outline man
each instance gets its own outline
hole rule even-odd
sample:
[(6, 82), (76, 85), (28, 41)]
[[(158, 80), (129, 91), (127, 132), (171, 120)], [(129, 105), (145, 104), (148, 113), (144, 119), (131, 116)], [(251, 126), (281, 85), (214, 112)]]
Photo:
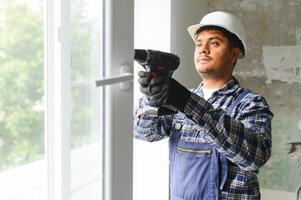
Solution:
[[(200, 200), (235, 199), (254, 200), (260, 199), (259, 183), (257, 179), (258, 169), (264, 165), (271, 156), (271, 120), (273, 116), (265, 100), (262, 96), (242, 87), (232, 73), (238, 59), (245, 57), (246, 53), (245, 31), (243, 26), (237, 17), (229, 13), (217, 11), (208, 14), (203, 17), (199, 24), (188, 27), (188, 31), (195, 42), (194, 62), (196, 70), (202, 79), (202, 82), (197, 89), (189, 90), (172, 78), (161, 78), (151, 79), (151, 73), (141, 71), (138, 73), (141, 92), (145, 94), (139, 101), (136, 109), (135, 138), (151, 141), (155, 141), (169, 137), (170, 169), (170, 195), (172, 200)], [(177, 114), (161, 116), (150, 116), (140, 111), (149, 106), (159, 107), (170, 106), (174, 107), (179, 111)]]

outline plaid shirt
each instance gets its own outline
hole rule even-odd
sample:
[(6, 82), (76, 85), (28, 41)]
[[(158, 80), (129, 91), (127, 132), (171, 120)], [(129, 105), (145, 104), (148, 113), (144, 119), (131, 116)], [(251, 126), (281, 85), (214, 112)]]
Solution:
[[(258, 169), (265, 164), (271, 155), (271, 120), (273, 116), (264, 98), (258, 94), (251, 92), (232, 110), (232, 113), (227, 113), (230, 106), (242, 91), (247, 90), (240, 86), (236, 79), (232, 78), (224, 87), (213, 93), (212, 97), (205, 101), (203, 97), (201, 86), (194, 90), (185, 107), (184, 114), (192, 121), (191, 128), (202, 129), (202, 134), (194, 135), (185, 134), (180, 137), (183, 140), (194, 142), (206, 141), (208, 143), (215, 146), (217, 150), (228, 158), (229, 162), (228, 175), (227, 180), (220, 195), (220, 199), (235, 200), (255, 200), (260, 199), (259, 185), (257, 178)], [(158, 117), (151, 117), (146, 115), (136, 116), (140, 111), (147, 106), (147, 101), (145, 97), (139, 99), (138, 104), (135, 109), (135, 138), (150, 141), (157, 141), (167, 137), (171, 134), (172, 126), (175, 126), (176, 115), (170, 115)]]

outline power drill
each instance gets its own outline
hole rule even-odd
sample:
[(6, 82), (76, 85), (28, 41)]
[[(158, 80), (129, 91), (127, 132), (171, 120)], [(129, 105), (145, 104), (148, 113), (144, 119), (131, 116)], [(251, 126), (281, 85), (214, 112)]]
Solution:
[[(135, 53), (134, 58), (139, 64), (143, 66), (146, 71), (151, 73), (152, 77), (152, 79), (156, 79), (158, 77), (171, 77), (173, 73), (178, 67), (180, 63), (180, 59), (177, 55), (165, 52), (157, 51), (158, 50), (140, 49), (135, 49)], [(160, 116), (164, 115), (173, 114), (177, 112), (175, 108), (166, 106), (157, 108), (151, 107), (149, 106), (144, 109), (141, 114), (143, 113), (152, 116)]]

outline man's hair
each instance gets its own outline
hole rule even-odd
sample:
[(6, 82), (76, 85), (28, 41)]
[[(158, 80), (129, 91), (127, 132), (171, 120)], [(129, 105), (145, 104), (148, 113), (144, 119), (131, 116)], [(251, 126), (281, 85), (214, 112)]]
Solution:
[(226, 37), (228, 38), (230, 46), (230, 48), (234, 48), (238, 47), (242, 53), (243, 54), (245, 53), (243, 45), (240, 39), (233, 33), (221, 27), (215, 26), (204, 26), (197, 30), (196, 35), (200, 33), (201, 31), (208, 30), (216, 30), (220, 32)]

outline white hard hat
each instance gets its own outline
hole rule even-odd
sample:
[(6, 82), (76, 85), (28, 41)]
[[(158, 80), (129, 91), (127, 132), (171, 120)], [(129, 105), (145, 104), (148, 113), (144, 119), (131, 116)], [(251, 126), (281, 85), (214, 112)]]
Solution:
[(241, 49), (241, 53), (240, 58), (241, 58), (245, 57), (246, 53), (246, 37), (245, 30), (242, 24), (239, 19), (235, 16), (229, 13), (221, 11), (216, 11), (208, 14), (204, 16), (201, 20), (199, 24), (192, 25), (187, 28), (190, 35), (195, 42), (196, 42), (197, 37), (196, 33), (201, 27), (210, 26), (215, 26), (223, 28), (230, 32), (234, 34), (241, 40), (243, 47), (243, 49)]

